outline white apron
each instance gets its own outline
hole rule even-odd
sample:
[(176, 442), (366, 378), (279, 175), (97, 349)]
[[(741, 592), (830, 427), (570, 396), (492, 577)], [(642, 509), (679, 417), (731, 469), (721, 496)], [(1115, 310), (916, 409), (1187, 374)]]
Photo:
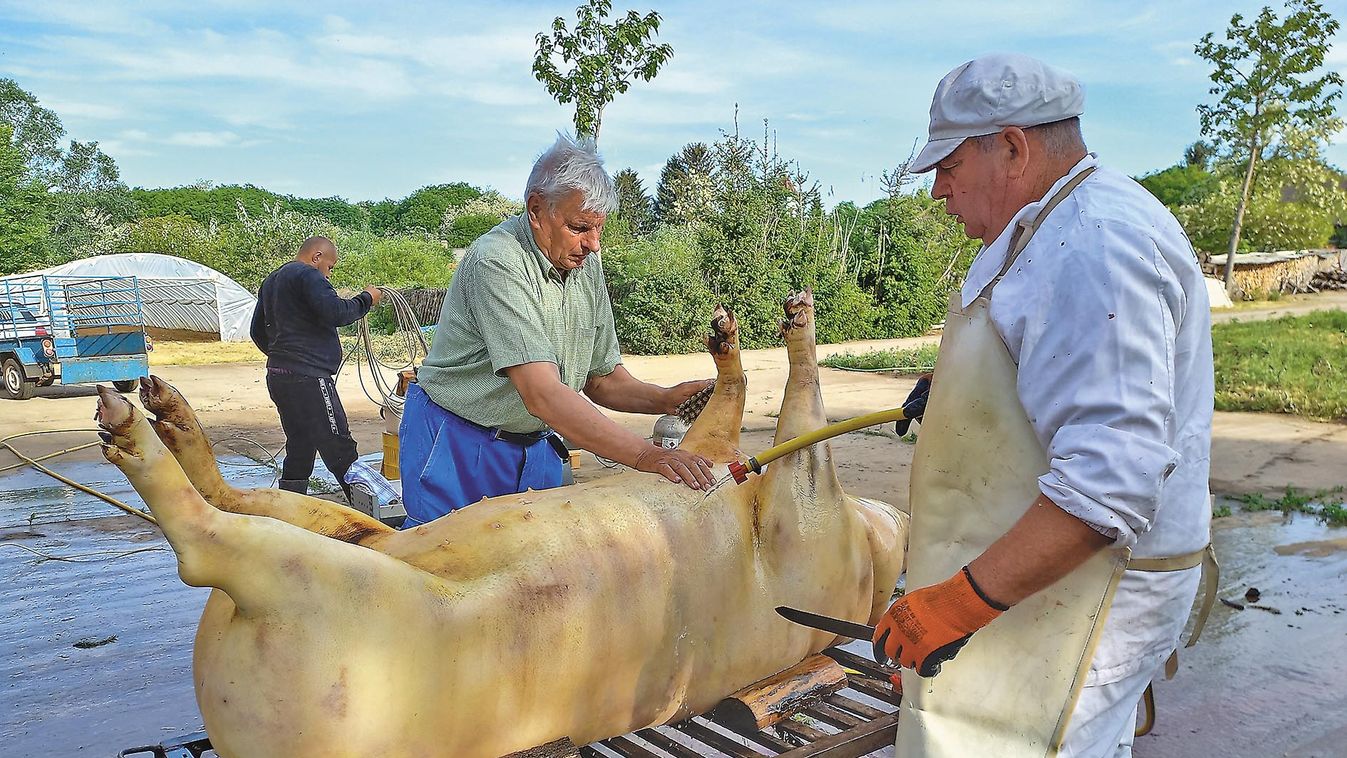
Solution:
[[(1053, 756), (1058, 751), (1128, 556), (1127, 549), (1111, 548), (1099, 552), (1060, 581), (1020, 602), (977, 633), (937, 676), (927, 679), (905, 669), (896, 750), (898, 756), (1006, 756)], [(910, 501), (912, 509), (906, 585), (909, 591), (944, 581), (983, 552), (1015, 524), (1040, 494), (1036, 480), (1048, 471), (1049, 461), (1027, 418), (1016, 392), (1016, 368), (988, 313), (992, 288), (1001, 280), (998, 275), (965, 310), (957, 292), (952, 296), (926, 413), (934, 422), (920, 431), (912, 468)], [(1090, 168), (1065, 185), (1016, 236), (1001, 272), (1003, 277), (1045, 217), (1092, 172)]]

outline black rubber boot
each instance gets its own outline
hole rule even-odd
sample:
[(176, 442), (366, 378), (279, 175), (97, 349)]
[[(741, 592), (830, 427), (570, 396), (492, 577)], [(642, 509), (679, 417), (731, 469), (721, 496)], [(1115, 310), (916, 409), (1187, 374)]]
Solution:
[(301, 494), (307, 495), (309, 483), (309, 479), (281, 479), (279, 482), (279, 488), (283, 490), (294, 492)]

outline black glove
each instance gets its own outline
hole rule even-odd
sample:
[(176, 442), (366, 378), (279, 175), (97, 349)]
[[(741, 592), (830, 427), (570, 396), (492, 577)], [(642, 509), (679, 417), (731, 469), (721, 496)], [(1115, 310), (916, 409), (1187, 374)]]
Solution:
[(903, 406), (905, 418), (895, 423), (895, 433), (904, 437), (908, 432), (912, 421), (922, 422), (930, 390), (932, 374), (928, 373), (922, 375), (905, 401)]

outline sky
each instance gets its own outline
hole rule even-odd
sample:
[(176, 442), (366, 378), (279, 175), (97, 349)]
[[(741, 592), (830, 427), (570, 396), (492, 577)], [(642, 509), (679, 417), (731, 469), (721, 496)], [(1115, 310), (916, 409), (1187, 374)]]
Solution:
[[(571, 122), (571, 110), (554, 103), (531, 72), (535, 35), (560, 15), (573, 25), (576, 0), (549, 2), (286, 2), (279, 0), (88, 2), (0, 0), (0, 77), (11, 77), (61, 117), (70, 138), (99, 141), (131, 186), (164, 187), (196, 183), (249, 184), (307, 197), (341, 196), (351, 201), (402, 198), (420, 186), (460, 180), (518, 198), (534, 158)], [(1265, 2), (1051, 0), (934, 2), (695, 2), (615, 0), (614, 12), (657, 10), (664, 17), (658, 40), (672, 45), (675, 54), (653, 81), (635, 83), (605, 110), (599, 144), (611, 171), (634, 167), (652, 192), (664, 161), (688, 142), (711, 142), (735, 128), (761, 141), (766, 120), (770, 141), (819, 183), (828, 205), (848, 199), (862, 204), (882, 196), (879, 175), (905, 160), (926, 129), (931, 93), (942, 75), (986, 51), (1015, 51), (1033, 55), (1079, 76), (1086, 90), (1085, 137), (1102, 161), (1134, 176), (1173, 165), (1200, 135), (1195, 106), (1208, 98), (1210, 66), (1192, 51), (1204, 32), (1223, 33), (1233, 12), (1254, 15)], [(1347, 37), (1340, 31), (1326, 65), (1347, 75)], [(1346, 135), (1327, 150), (1330, 162), (1347, 167)], [(1324, 3), (1337, 19), (1347, 18), (1347, 0)]]

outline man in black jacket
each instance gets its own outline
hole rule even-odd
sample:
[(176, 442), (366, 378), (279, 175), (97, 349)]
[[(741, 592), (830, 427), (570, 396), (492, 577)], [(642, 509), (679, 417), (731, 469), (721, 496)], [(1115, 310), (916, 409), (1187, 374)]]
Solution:
[(306, 494), (316, 452), (349, 496), (343, 476), (359, 455), (333, 380), (343, 356), (336, 328), (356, 322), (380, 301), (381, 291), (372, 285), (351, 299), (340, 298), (328, 280), (339, 256), (331, 240), (317, 235), (304, 241), (296, 257), (269, 275), (260, 288), (251, 327), (251, 338), (268, 358), (266, 381), (269, 394), (276, 406), (287, 441), (280, 482), (280, 488)]

